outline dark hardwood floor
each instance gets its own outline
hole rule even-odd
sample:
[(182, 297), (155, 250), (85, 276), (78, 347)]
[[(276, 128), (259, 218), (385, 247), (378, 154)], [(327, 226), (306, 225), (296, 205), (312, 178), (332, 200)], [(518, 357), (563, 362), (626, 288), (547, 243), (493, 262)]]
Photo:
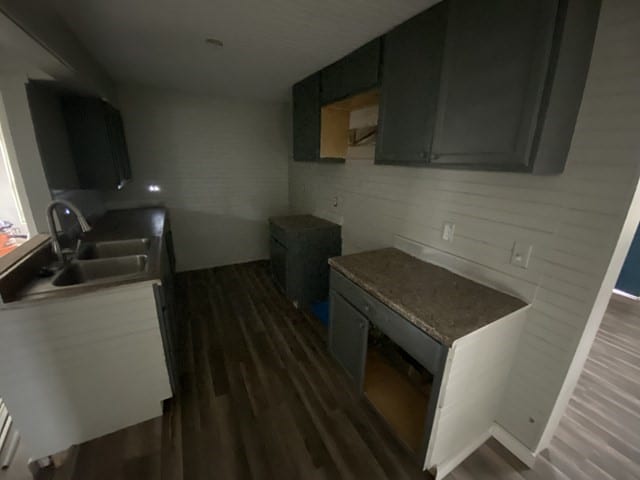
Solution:
[[(49, 477), (55, 480), (226, 479), (408, 479), (428, 478), (365, 402), (352, 394), (347, 378), (326, 352), (323, 328), (317, 320), (295, 309), (275, 288), (269, 278), (266, 261), (184, 273), (177, 275), (177, 299), (180, 321), (183, 326), (181, 392), (176, 398), (166, 403), (164, 417), (140, 424), (73, 448), (66, 464)], [(540, 456), (534, 469), (529, 470), (495, 441), (489, 441), (448, 476), (448, 480), (489, 479), (521, 480), (640, 479), (640, 315), (640, 305), (612, 300), (572, 402), (550, 449)]]
[(180, 274), (177, 279), (177, 301), (183, 333), (181, 392), (176, 399), (168, 403), (163, 418), (123, 430), (81, 446), (77, 453), (74, 479), (183, 479), (187, 480), (210, 479), (408, 479), (431, 478), (420, 471), (409, 454), (391, 435), (372, 410), (352, 394), (347, 379), (326, 353), (322, 329), (317, 321), (296, 310), (275, 288), (269, 278), (265, 261)]

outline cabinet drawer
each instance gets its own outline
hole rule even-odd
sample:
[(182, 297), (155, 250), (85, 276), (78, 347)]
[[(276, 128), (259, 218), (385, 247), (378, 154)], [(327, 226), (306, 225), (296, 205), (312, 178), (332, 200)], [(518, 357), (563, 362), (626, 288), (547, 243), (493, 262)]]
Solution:
[(336, 271), (332, 269), (330, 279), (330, 288), (343, 297), (365, 316), (372, 323), (432, 373), (436, 374), (441, 365), (441, 360), (447, 351), (446, 347), (420, 330), (399, 314), (391, 309)]

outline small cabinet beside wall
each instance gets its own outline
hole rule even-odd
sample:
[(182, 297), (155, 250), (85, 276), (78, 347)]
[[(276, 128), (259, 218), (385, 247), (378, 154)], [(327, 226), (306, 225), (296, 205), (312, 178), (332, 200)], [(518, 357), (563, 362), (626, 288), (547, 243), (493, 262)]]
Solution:
[(132, 178), (128, 153), (121, 116), (117, 110), (105, 101), (95, 97), (65, 96), (62, 100), (62, 108), (69, 136), (71, 148), (77, 170), (80, 188), (110, 190), (119, 189)]

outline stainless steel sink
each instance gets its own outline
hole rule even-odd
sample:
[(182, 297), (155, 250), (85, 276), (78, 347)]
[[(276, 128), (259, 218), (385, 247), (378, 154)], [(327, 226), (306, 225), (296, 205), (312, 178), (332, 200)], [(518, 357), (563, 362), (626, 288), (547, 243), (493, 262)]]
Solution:
[(124, 278), (140, 274), (146, 271), (147, 265), (147, 255), (130, 255), (110, 258), (74, 262), (65, 267), (52, 281), (52, 285), (56, 287), (63, 287), (82, 284), (94, 283), (106, 280), (114, 280), (121, 277)]
[(81, 244), (78, 253), (78, 260), (102, 259), (136, 255), (145, 255), (149, 252), (150, 243), (148, 238), (131, 239), (115, 241), (107, 241)]

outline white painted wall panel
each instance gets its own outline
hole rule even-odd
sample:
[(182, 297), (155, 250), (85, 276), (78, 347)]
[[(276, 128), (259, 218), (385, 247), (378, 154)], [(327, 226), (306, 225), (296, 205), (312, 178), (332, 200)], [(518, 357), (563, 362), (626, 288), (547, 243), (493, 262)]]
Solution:
[(48, 301), (4, 306), (0, 313), (0, 391), (10, 409), (31, 456), (38, 458), (66, 449), (70, 446), (154, 417), (161, 414), (161, 401), (171, 394), (151, 282), (110, 289), (88, 294)]
[[(285, 104), (210, 97), (148, 87), (119, 86), (118, 93), (131, 160), (133, 181), (121, 191), (108, 194), (106, 200), (110, 207), (128, 207), (160, 202), (170, 209), (178, 270), (188, 270), (268, 258), (268, 216), (287, 214), (289, 208), (287, 183), (290, 140), (290, 112)], [(159, 184), (162, 192), (152, 193), (145, 189), (150, 184)]]
[(437, 469), (437, 479), (443, 478), (449, 472), (478, 446), (478, 439), (485, 441), (491, 434), (495, 419), (498, 415), (518, 344), (530, 307), (523, 308), (454, 342), (449, 352), (436, 412), (425, 467), (429, 469)]
[[(398, 234), (429, 246), (430, 256), (451, 267), (466, 268), (476, 276), (482, 273), (489, 284), (498, 282), (505, 291), (511, 283), (514, 291), (532, 300), (531, 315), (517, 349), (518, 353), (497, 422), (530, 449), (535, 450), (585, 326), (617, 240), (638, 179), (640, 155), (640, 3), (633, 0), (604, 0), (590, 72), (566, 169), (563, 175), (551, 176), (373, 166), (373, 147), (351, 148), (345, 165), (291, 163), (289, 188), (292, 207), (297, 212), (312, 213), (343, 224), (343, 252), (348, 253), (395, 245)], [(534, 251), (527, 271), (509, 265), (512, 245), (517, 240), (534, 244)], [(454, 240), (451, 244), (440, 239), (444, 221), (456, 223)], [(339, 197), (338, 207), (333, 208), (333, 198)]]

